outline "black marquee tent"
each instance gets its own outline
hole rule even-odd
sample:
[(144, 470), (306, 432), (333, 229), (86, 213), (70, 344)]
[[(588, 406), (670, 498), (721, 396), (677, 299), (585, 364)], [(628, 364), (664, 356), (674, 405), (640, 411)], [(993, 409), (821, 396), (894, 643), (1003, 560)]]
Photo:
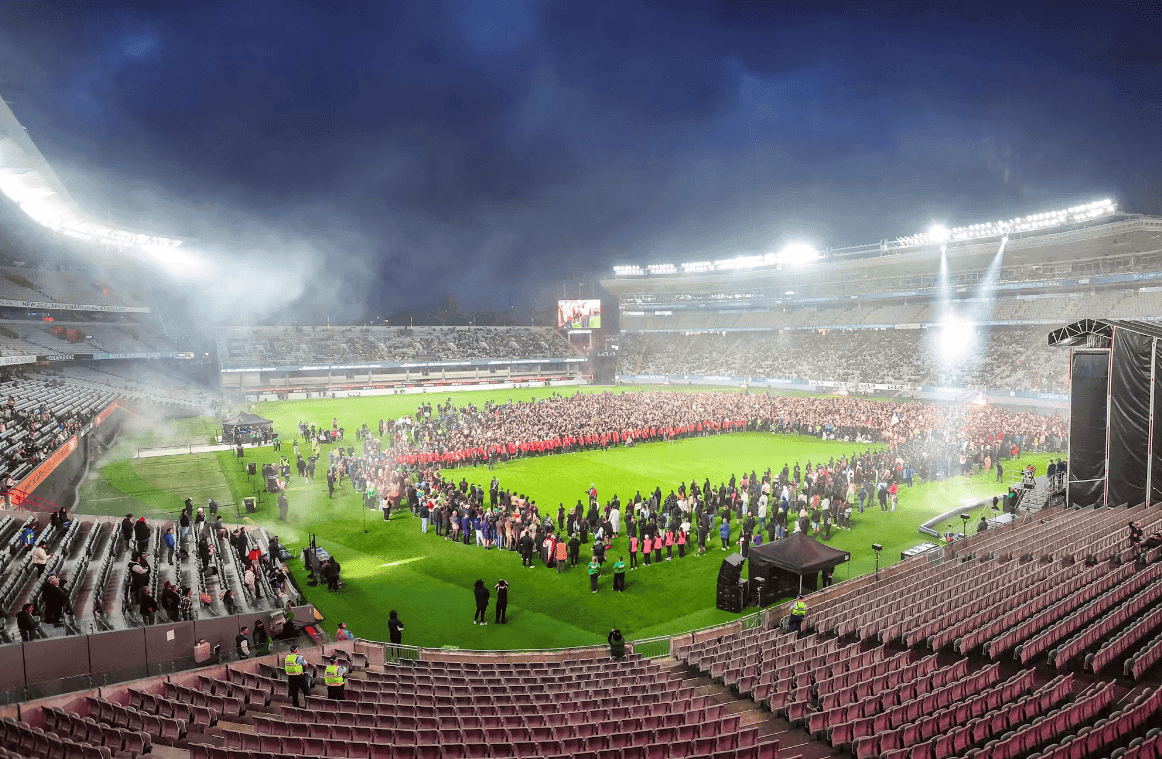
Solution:
[(223, 433), (226, 437), (233, 435), (236, 431), (247, 430), (260, 431), (270, 429), (272, 425), (272, 421), (257, 415), (246, 412), (239, 412), (223, 420)]
[(1162, 424), (1155, 424), (1162, 410), (1162, 324), (1124, 319), (1085, 319), (1049, 333), (1048, 345), (1070, 348), (1070, 377), (1069, 454), (1067, 504), (1082, 507), (1153, 504), (1162, 502)]
[(750, 548), (747, 560), (749, 567), (749, 579), (754, 580), (761, 577), (768, 586), (793, 593), (802, 591), (806, 587), (812, 590), (818, 589), (817, 577), (820, 571), (831, 569), (850, 560), (850, 553), (827, 546), (801, 533), (795, 533), (788, 538)]

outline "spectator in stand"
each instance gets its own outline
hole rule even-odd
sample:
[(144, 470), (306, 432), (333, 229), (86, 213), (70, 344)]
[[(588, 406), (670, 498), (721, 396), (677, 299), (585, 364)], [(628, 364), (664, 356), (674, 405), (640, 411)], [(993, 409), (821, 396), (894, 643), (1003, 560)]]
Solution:
[(62, 617), (68, 602), (68, 595), (61, 586), (60, 579), (57, 575), (51, 575), (42, 590), (42, 602), (44, 606), (44, 618), (46, 623), (59, 627), (62, 623)]
[(182, 621), (192, 621), (194, 609), (192, 591), (190, 588), (183, 588), (181, 596), (180, 607), (180, 617)]
[(134, 537), (137, 543), (137, 551), (144, 553), (147, 549), (151, 531), (144, 517), (140, 517), (133, 527), (133, 531)]
[(625, 658), (626, 648), (626, 643), (619, 629), (613, 628), (607, 637), (607, 641), (610, 647), (610, 655), (612, 659), (619, 660)]
[(143, 622), (146, 626), (155, 624), (158, 605), (156, 601), (150, 593), (148, 587), (142, 589), (138, 597), (139, 611)]
[(30, 603), (26, 603), (17, 615), (17, 625), (23, 642), (27, 642), (36, 638), (38, 634), (37, 630), (39, 625), (34, 615), (35, 607)]
[(41, 541), (33, 551), (30, 560), (33, 567), (36, 571), (38, 577), (43, 576), (48, 560), (53, 556), (47, 552), (47, 541)]
[(257, 619), (254, 623), (254, 629), (252, 633), (252, 639), (253, 643), (252, 650), (255, 655), (264, 655), (270, 653), (270, 641), (269, 634), (262, 619)]

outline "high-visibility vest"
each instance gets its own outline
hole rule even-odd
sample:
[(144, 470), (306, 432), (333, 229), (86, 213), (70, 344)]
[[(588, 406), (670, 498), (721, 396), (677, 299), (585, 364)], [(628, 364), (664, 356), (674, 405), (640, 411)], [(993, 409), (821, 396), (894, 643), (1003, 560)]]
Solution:
[(332, 664), (327, 666), (324, 673), (324, 681), (327, 686), (344, 686), (344, 677), (339, 673), (340, 667), (339, 665)]
[(284, 666), (287, 676), (303, 675), (304, 671), (304, 667), (299, 662), (299, 656), (296, 654), (290, 654), (285, 657)]
[(807, 612), (807, 606), (805, 602), (801, 601), (796, 601), (792, 607), (791, 614), (798, 617), (804, 617)]

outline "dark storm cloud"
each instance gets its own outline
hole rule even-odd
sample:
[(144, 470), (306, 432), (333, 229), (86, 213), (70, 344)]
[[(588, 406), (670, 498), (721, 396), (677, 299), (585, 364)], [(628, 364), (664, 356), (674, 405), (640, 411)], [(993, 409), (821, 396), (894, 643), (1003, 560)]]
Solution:
[(525, 301), (579, 271), (601, 275), (616, 261), (678, 261), (772, 249), (791, 239), (845, 246), (915, 232), (934, 219), (969, 223), (1114, 194), (1128, 209), (1157, 214), (1159, 207), (1159, 5), (810, 4), (808, 12), (783, 3), (459, 2), (411, 3), (12, 4), (5, 7), (0, 62), (13, 108), (80, 201), (134, 227), (197, 238), (301, 275), (305, 318), (351, 315), (365, 304), (386, 312), (453, 293), (464, 303), (504, 307), (510, 291)]

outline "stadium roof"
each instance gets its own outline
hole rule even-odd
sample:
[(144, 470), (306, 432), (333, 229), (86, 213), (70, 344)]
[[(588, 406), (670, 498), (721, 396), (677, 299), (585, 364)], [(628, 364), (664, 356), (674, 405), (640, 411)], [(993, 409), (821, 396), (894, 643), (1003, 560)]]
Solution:
[[(805, 265), (779, 269), (774, 265), (746, 270), (621, 276), (604, 279), (600, 284), (616, 296), (733, 293), (744, 291), (792, 291), (800, 294), (821, 292), (838, 283), (858, 279), (871, 286), (870, 279), (936, 272), (942, 257), (940, 245), (927, 245), (857, 258), (819, 260)], [(1084, 258), (1100, 258), (1162, 251), (1162, 218), (1139, 215), (1124, 215), (1090, 222), (1079, 226), (1023, 233), (1008, 239), (1005, 250), (1005, 267), (1016, 266), (1067, 265)], [(947, 261), (952, 273), (986, 270), (998, 252), (999, 240), (970, 240), (947, 243)]]
[(0, 190), (34, 221), (43, 226), (75, 239), (114, 248), (171, 249), (181, 245), (182, 241), (112, 227), (92, 221), (79, 207), (55, 172), (33, 142), (6, 102), (0, 99)]

